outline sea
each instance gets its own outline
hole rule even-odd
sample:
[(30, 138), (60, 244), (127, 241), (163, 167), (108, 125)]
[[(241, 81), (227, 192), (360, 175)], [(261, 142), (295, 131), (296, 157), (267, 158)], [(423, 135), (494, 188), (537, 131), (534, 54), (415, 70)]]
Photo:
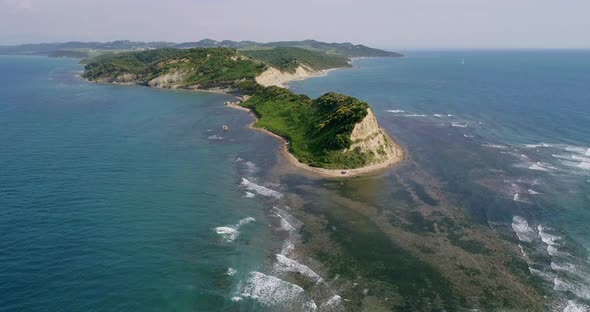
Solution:
[(0, 311), (461, 311), (476, 310), (590, 311), (590, 51), (578, 50), (407, 51), (402, 58), (355, 58), (351, 68), (332, 70), (328, 75), (290, 83), (291, 90), (314, 97), (329, 91), (345, 93), (369, 102), (380, 124), (407, 151), (408, 159), (393, 168), (353, 179), (323, 178), (291, 166), (280, 154), (280, 141), (248, 127), (254, 119), (246, 112), (222, 105), (234, 97), (221, 94), (90, 83), (78, 77), (83, 68), (79, 60), (28, 56), (0, 56)]

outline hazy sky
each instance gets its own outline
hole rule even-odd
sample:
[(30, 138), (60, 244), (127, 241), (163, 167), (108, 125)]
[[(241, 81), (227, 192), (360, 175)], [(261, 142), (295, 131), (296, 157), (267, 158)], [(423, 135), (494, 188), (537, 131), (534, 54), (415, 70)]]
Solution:
[(108, 41), (122, 39), (141, 41), (193, 41), (205, 38), (266, 41), (312, 39), (334, 42), (348, 41), (393, 49), (430, 48), (590, 48), (590, 0), (367, 0), (361, 1), (337, 0), (123, 0), (0, 0), (0, 45), (30, 42), (81, 41)]

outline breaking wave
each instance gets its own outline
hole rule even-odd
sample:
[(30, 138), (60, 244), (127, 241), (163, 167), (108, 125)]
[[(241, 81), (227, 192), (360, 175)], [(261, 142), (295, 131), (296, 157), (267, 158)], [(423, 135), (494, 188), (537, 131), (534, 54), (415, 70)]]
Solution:
[(276, 254), (277, 263), (275, 267), (278, 271), (285, 272), (291, 272), (298, 273), (310, 279), (317, 284), (322, 283), (324, 280), (316, 273), (307, 266), (300, 263), (281, 254)]
[(223, 140), (224, 138), (220, 136), (216, 135), (211, 135), (213, 136), (209, 136), (208, 139), (211, 140)]
[(247, 198), (251, 198), (255, 197), (255, 193), (250, 192), (246, 191), (244, 196)]
[(267, 306), (275, 306), (294, 301), (301, 298), (304, 291), (304, 289), (299, 286), (280, 279), (276, 277), (254, 271), (249, 273), (248, 279), (239, 286), (238, 296), (233, 297), (239, 300), (246, 298), (252, 299), (261, 304)]
[(283, 194), (279, 192), (260, 185), (256, 184), (245, 178), (242, 178), (242, 180), (241, 185), (247, 189), (248, 190), (256, 193), (263, 196), (269, 197), (273, 197), (279, 199), (283, 197)]
[(245, 218), (240, 220), (237, 224), (218, 227), (214, 229), (217, 234), (226, 242), (231, 242), (233, 241), (239, 236), (240, 232), (238, 231), (241, 226), (251, 222), (255, 222), (255, 219), (251, 217), (247, 217)]
[(529, 225), (526, 219), (523, 218), (519, 216), (514, 216), (513, 218), (512, 227), (513, 229), (520, 241), (527, 242), (532, 242), (535, 237), (536, 237), (536, 233), (533, 230)]

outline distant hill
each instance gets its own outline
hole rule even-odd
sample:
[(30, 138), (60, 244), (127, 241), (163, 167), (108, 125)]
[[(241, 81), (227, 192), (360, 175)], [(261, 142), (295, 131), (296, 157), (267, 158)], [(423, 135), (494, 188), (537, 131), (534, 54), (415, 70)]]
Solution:
[[(75, 51), (81, 53), (86, 53), (91, 56), (112, 52), (144, 50), (163, 48), (174, 48), (178, 49), (220, 47), (226, 47), (241, 50), (252, 50), (269, 49), (279, 47), (294, 47), (309, 50), (326, 52), (332, 54), (336, 54), (347, 57), (396, 57), (402, 54), (368, 47), (364, 45), (348, 43), (329, 43), (312, 40), (294, 41), (286, 41), (263, 43), (251, 41), (232, 41), (228, 40), (218, 41), (210, 39), (204, 39), (199, 41), (179, 43), (169, 42), (139, 42), (124, 40), (108, 42), (76, 42), (54, 43), (28, 44), (9, 46), (0, 46), (0, 54), (20, 54), (55, 55), (55, 51), (62, 51), (56, 55), (62, 56), (67, 56), (65, 51)], [(69, 54), (73, 56), (77, 54)]]

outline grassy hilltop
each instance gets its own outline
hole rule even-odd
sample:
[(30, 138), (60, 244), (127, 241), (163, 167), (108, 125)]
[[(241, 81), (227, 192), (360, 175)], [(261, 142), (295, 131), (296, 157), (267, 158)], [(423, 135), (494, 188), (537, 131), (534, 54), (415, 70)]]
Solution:
[(320, 51), (312, 51), (299, 48), (278, 48), (243, 51), (227, 48), (210, 48), (178, 49), (165, 48), (136, 52), (131, 52), (103, 55), (88, 61), (82, 76), (90, 81), (137, 84), (155, 87), (211, 90), (215, 89), (239, 95), (250, 95), (249, 99), (241, 104), (257, 114), (259, 119), (255, 126), (267, 129), (285, 138), (290, 142), (289, 151), (302, 162), (311, 166), (326, 168), (357, 168), (373, 163), (388, 144), (386, 140), (378, 141), (386, 146), (370, 150), (355, 146), (351, 136), (356, 124), (362, 121), (368, 114), (369, 105), (349, 96), (330, 92), (316, 99), (294, 93), (286, 89), (274, 86), (264, 87), (256, 82), (256, 77), (269, 68), (277, 69), (282, 72), (293, 72), (299, 65), (314, 70), (349, 66), (349, 59), (343, 56)]
[(345, 151), (351, 147), (352, 143), (350, 137), (355, 125), (367, 116), (369, 105), (352, 97), (332, 92), (323, 95), (316, 99), (312, 99), (304, 95), (298, 95), (286, 89), (272, 86), (274, 87), (259, 88), (249, 100), (242, 104), (246, 107), (252, 109), (260, 118), (255, 125), (264, 128), (285, 138), (290, 142), (289, 150), (302, 162), (314, 167), (331, 168), (355, 168), (364, 166), (372, 161), (374, 155), (360, 149)]
[(265, 65), (239, 54), (236, 50), (225, 48), (179, 49), (165, 48), (138, 52), (132, 52), (103, 55), (89, 61), (85, 68), (83, 77), (93, 81), (110, 82), (121, 82), (148, 85), (159, 77), (172, 74), (177, 75), (175, 80), (168, 79), (170, 83), (174, 83), (176, 88), (196, 88), (200, 89), (223, 88), (235, 89), (237, 81), (252, 80), (264, 70)]

